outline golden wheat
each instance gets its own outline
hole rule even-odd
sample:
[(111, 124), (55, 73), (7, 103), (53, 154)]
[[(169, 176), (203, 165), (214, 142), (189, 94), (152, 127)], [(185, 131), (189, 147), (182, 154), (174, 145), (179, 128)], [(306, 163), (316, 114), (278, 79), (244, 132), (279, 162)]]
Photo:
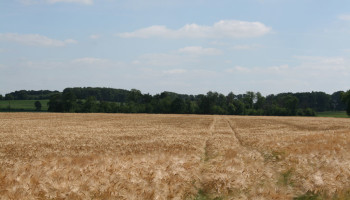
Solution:
[(0, 113), (0, 199), (194, 199), (199, 191), (210, 197), (221, 197), (225, 199), (289, 199), (309, 192), (319, 193), (326, 197), (348, 198), (347, 192), (350, 187), (350, 124), (348, 119), (279, 117), (198, 116), (192, 115), (103, 114)]

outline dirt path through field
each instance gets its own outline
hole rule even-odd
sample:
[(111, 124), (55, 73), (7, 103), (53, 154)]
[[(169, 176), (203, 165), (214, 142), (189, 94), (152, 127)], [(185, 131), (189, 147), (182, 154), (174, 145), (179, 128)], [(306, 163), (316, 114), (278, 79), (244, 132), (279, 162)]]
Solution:
[(265, 165), (264, 170), (268, 166), (274, 170), (274, 178), (275, 184), (270, 186), (276, 187), (278, 194), (290, 199), (296, 196), (300, 196), (308, 194), (316, 199), (317, 196), (322, 196), (326, 199), (331, 199), (335, 193), (340, 196), (334, 199), (350, 199), (347, 190), (338, 188), (349, 188), (349, 181), (344, 177), (349, 177), (350, 172), (349, 163), (350, 157), (347, 151), (350, 149), (349, 136), (350, 125), (348, 119), (314, 118), (280, 117), (229, 117), (238, 138), (243, 146), (258, 151), (264, 158)]
[(214, 133), (214, 129), (215, 125), (217, 122), (217, 117), (215, 116), (213, 116), (213, 120), (209, 127), (209, 135), (208, 135), (206, 140), (205, 143), (204, 149), (203, 162), (205, 162), (210, 158), (208, 157), (210, 153), (209, 145), (210, 146), (209, 142), (212, 140)]
[(278, 166), (272, 162), (267, 162), (263, 154), (257, 149), (246, 144), (242, 139), (236, 129), (237, 128), (233, 119), (222, 116), (215, 116), (209, 130), (210, 133), (206, 142), (204, 159), (202, 163), (201, 175), (200, 179), (203, 192), (212, 197), (223, 197), (231, 199), (252, 199), (256, 198), (265, 199), (288, 199), (292, 198), (291, 194), (288, 188), (282, 191), (277, 189), (276, 190), (279, 178)]

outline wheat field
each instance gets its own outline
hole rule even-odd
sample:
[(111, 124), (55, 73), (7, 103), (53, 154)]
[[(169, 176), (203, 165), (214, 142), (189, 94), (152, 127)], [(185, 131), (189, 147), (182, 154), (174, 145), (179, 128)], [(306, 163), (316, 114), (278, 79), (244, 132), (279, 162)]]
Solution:
[(0, 199), (216, 199), (337, 199), (350, 199), (350, 119), (289, 117), (270, 117), (183, 115), (112, 114), (63, 114), (41, 113), (0, 113)]

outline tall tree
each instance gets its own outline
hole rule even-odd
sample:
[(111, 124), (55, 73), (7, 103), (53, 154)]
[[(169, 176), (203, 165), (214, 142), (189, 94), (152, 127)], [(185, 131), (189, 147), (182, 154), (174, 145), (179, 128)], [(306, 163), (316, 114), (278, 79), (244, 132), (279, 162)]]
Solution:
[(207, 95), (199, 95), (199, 105), (198, 103), (199, 108), (199, 112), (202, 114), (214, 114), (214, 107), (218, 98), (218, 93), (214, 92), (216, 93), (210, 91), (210, 92), (207, 93)]
[(184, 101), (184, 100), (179, 97), (177, 97), (171, 104), (171, 113), (182, 114), (186, 112), (186, 105)]
[(87, 98), (83, 105), (83, 107), (82, 111), (85, 112), (91, 113), (99, 111), (98, 110), (98, 108), (96, 98), (93, 96), (91, 96)]
[(55, 94), (51, 96), (49, 101), (48, 104), (48, 111), (51, 112), (63, 112), (64, 110), (63, 111), (63, 106), (61, 98), (62, 97), (61, 94)]
[(235, 110), (234, 108), (234, 112), (233, 114), (237, 115), (241, 115), (245, 114), (245, 106), (243, 102), (239, 100), (235, 100), (233, 103)]
[(77, 101), (76, 101), (77, 99), (74, 93), (70, 91), (68, 92), (63, 93), (62, 98), (62, 103), (64, 112), (75, 112), (77, 108)]
[(231, 92), (226, 96), (227, 104), (232, 104), (235, 98), (235, 96), (233, 92)]
[(127, 99), (130, 103), (130, 101), (137, 103), (141, 103), (142, 101), (142, 96), (143, 98), (141, 91), (136, 89), (131, 89), (131, 90), (128, 95)]
[(266, 100), (265, 97), (264, 98), (260, 92), (257, 92), (256, 95), (256, 101), (254, 105), (255, 109), (263, 109), (263, 107), (265, 103)]
[(284, 106), (288, 111), (290, 116), (291, 115), (296, 115), (298, 104), (298, 100), (295, 96), (291, 95), (288, 95), (283, 97), (283, 102)]
[(35, 101), (34, 106), (35, 104), (36, 110), (36, 111), (40, 111), (42, 107), (42, 105), (40, 101)]
[(5, 100), (14, 100), (14, 96), (11, 94), (6, 94), (5, 96)]
[(334, 92), (331, 96), (331, 109), (334, 111), (342, 111), (346, 110), (346, 106), (344, 102), (342, 100), (342, 93), (344, 93), (344, 91), (336, 91), (338, 92)]
[(346, 92), (342, 93), (342, 100), (346, 105), (347, 106), (346, 111), (349, 117), (350, 115), (350, 90), (349, 90)]
[(254, 92), (250, 91), (248, 91), (248, 93), (247, 91), (245, 95), (244, 93), (243, 101), (248, 109), (252, 109), (254, 104), (254, 102), (256, 98), (256, 96)]

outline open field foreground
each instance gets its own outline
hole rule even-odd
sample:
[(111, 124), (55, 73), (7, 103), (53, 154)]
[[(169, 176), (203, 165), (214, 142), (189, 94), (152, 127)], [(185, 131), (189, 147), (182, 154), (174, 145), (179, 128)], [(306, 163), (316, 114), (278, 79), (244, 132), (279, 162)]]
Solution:
[(118, 114), (61, 114), (39, 113), (0, 113), (0, 199), (209, 199), (217, 197), (221, 199), (292, 199), (296, 197), (314, 199), (350, 199), (350, 119), (319, 118), (269, 117), (174, 115)]

